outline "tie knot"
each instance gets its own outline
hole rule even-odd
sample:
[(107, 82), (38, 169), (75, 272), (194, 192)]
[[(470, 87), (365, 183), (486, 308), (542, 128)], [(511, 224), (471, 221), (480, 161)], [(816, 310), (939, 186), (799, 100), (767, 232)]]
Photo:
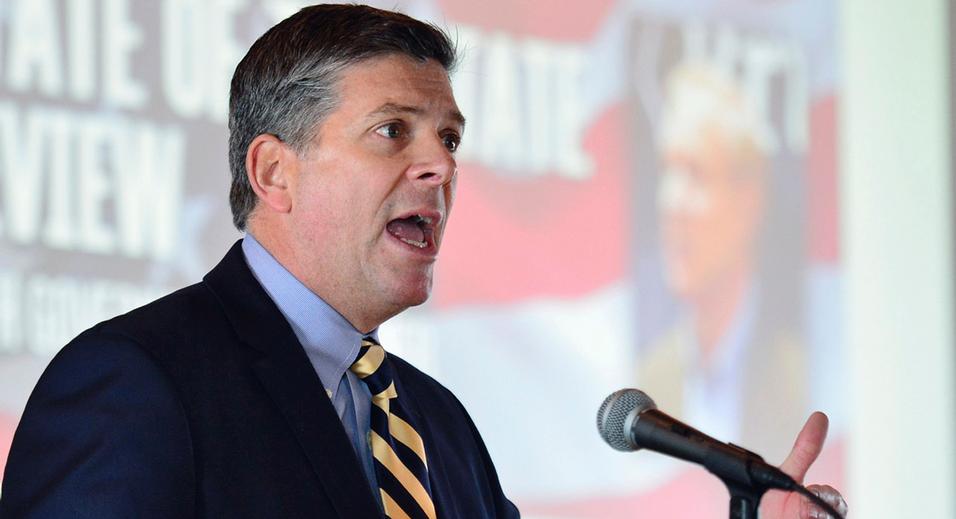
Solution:
[[(369, 388), (372, 395), (377, 395), (391, 388), (392, 384), (392, 378), (386, 358), (386, 353), (383, 347), (369, 338), (364, 338), (359, 353), (350, 368)], [(394, 390), (390, 390), (387, 397), (393, 397)]]

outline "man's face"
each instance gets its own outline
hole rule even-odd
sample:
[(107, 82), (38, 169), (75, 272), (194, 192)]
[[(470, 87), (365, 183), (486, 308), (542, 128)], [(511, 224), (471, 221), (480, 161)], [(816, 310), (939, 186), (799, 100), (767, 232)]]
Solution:
[(665, 265), (669, 285), (680, 297), (691, 298), (709, 293), (710, 289), (722, 289), (722, 283), (734, 276), (745, 275), (752, 267), (755, 241), (763, 207), (762, 173), (757, 171), (741, 171), (739, 162), (717, 131), (702, 131), (695, 142), (665, 150), (663, 161), (664, 171), (661, 177), (658, 198)]
[(342, 73), (337, 88), (340, 103), (320, 127), (308, 149), (301, 154), (298, 171), (292, 183), (292, 250), (301, 280), (364, 332), (408, 307), (426, 301), (432, 284), (433, 269), (454, 197), (457, 170), (454, 154), (463, 131), (463, 119), (456, 105), (446, 71), (435, 61), (420, 63), (404, 56), (392, 55), (353, 64)]

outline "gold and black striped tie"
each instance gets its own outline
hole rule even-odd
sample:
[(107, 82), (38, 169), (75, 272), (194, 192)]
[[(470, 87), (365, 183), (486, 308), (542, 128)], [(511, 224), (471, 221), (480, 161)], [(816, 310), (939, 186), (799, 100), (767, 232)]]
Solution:
[(371, 339), (365, 338), (358, 356), (350, 369), (364, 381), (372, 394), (370, 442), (380, 494), (386, 515), (391, 519), (435, 519), (436, 515), (431, 493), (427, 470), (427, 462), (422, 439), (410, 423), (398, 397), (392, 377), (390, 363), (383, 348)]

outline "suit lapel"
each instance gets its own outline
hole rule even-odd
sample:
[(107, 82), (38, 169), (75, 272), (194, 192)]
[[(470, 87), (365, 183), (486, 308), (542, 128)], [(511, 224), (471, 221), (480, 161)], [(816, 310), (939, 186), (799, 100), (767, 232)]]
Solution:
[(241, 241), (235, 244), (220, 263), (203, 279), (218, 299), (241, 341), (257, 350), (261, 354), (252, 366), (267, 392), (284, 417), (324, 487), (340, 517), (381, 519), (381, 514), (359, 462), (337, 414), (304, 351), (284, 317), (249, 270), (242, 252)]
[(439, 447), (435, 440), (442, 437), (440, 431), (432, 430), (436, 423), (424, 419), (425, 414), (420, 406), (422, 401), (414, 391), (415, 387), (403, 383), (402, 374), (406, 372), (408, 363), (396, 355), (389, 353), (389, 358), (392, 364), (392, 373), (393, 379), (399, 399), (403, 399), (402, 408), (408, 415), (408, 420), (422, 438), (428, 459), (428, 477), (431, 483), (432, 497), (438, 517), (464, 517), (449, 492), (453, 487), (447, 476), (452, 470), (446, 468), (446, 463), (453, 464), (455, 459), (446, 460), (441, 455), (446, 449)]

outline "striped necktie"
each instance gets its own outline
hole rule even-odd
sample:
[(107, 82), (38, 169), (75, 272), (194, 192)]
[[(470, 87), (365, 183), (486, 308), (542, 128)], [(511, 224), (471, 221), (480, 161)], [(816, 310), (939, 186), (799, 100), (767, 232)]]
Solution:
[(383, 348), (370, 338), (364, 338), (357, 358), (350, 369), (364, 381), (372, 395), (370, 423), (370, 442), (381, 499), (386, 515), (391, 519), (436, 519), (436, 513), (431, 497), (424, 446), (421, 437), (409, 423), (395, 388), (391, 372), (391, 365)]

